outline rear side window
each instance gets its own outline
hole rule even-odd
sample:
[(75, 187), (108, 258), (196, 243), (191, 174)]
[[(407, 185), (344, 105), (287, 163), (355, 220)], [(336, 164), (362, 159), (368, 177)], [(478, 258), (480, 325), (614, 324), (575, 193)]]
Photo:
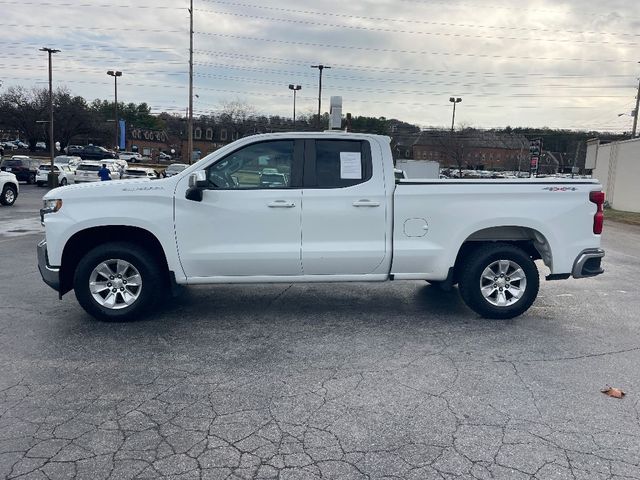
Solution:
[(313, 174), (310, 179), (310, 187), (323, 188), (343, 188), (363, 183), (370, 179), (372, 174), (372, 167), (369, 143), (365, 141), (349, 140), (315, 140), (315, 168), (312, 167)]

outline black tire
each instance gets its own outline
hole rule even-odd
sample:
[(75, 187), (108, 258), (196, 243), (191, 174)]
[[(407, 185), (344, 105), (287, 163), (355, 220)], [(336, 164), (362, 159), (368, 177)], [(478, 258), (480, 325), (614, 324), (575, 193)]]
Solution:
[(34, 173), (30, 173), (28, 176), (27, 180), (27, 184), (34, 184), (36, 181), (36, 174)]
[[(157, 259), (143, 248), (135, 244), (124, 242), (111, 242), (97, 246), (82, 257), (76, 268), (74, 279), (74, 289), (77, 300), (87, 313), (100, 320), (112, 322), (128, 321), (135, 320), (141, 317), (155, 304), (166, 284), (164, 272)], [(136, 299), (129, 306), (121, 306), (124, 299), (121, 293), (117, 292), (112, 296), (121, 300), (118, 308), (109, 308), (99, 303), (90, 290), (89, 284), (92, 273), (102, 262), (108, 263), (116, 260), (122, 260), (129, 263), (138, 271), (141, 278), (141, 285)], [(105, 295), (110, 295), (111, 288), (107, 288)], [(129, 291), (129, 287), (124, 287)]]
[(11, 206), (14, 204), (18, 194), (15, 186), (9, 184), (5, 184), (0, 197), (0, 204), (7, 206)]
[(41, 181), (37, 181), (37, 183), (36, 181), (37, 187), (42, 187), (44, 184), (45, 183)]
[[(459, 272), (459, 290), (464, 301), (469, 307), (483, 317), (493, 319), (509, 319), (522, 314), (532, 305), (536, 298), (539, 290), (539, 274), (535, 263), (527, 253), (514, 245), (503, 243), (482, 245), (468, 253)], [(483, 279), (483, 272), (491, 266), (496, 270), (495, 283), (491, 283), (487, 278)], [(525, 280), (515, 280), (508, 277), (510, 271), (515, 276), (515, 269), (514, 265), (519, 267), (524, 275), (517, 273)], [(505, 274), (500, 275), (500, 265), (495, 263), (501, 260), (508, 261), (509, 267)], [(483, 295), (483, 284), (488, 296)], [(505, 305), (496, 305), (501, 300)], [(519, 293), (522, 286), (523, 292)], [(492, 298), (494, 292), (496, 296)]]
[(66, 178), (63, 178), (60, 182), (60, 186), (66, 186), (68, 182)]

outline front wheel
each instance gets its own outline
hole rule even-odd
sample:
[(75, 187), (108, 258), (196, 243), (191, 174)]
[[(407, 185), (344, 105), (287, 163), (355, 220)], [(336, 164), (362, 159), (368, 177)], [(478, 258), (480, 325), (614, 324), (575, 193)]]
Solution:
[(106, 321), (125, 321), (137, 319), (159, 298), (164, 285), (161, 267), (156, 259), (145, 250), (137, 245), (124, 242), (113, 242), (97, 246), (86, 254), (78, 263), (74, 278), (74, 288), (76, 297), (81, 306), (91, 315), (98, 319)]
[(459, 278), (459, 290), (464, 301), (470, 308), (485, 318), (500, 319), (507, 319), (515, 317), (525, 312), (533, 303), (537, 296), (539, 288), (539, 276), (537, 268), (530, 256), (523, 250), (513, 245), (502, 243), (497, 243), (483, 246), (469, 253), (465, 264), (461, 270)]
[(10, 206), (14, 204), (17, 197), (17, 190), (14, 186), (7, 184), (3, 189), (0, 198), (0, 203), (6, 206)]
[(66, 178), (63, 178), (60, 182), (60, 186), (66, 186), (68, 182)]

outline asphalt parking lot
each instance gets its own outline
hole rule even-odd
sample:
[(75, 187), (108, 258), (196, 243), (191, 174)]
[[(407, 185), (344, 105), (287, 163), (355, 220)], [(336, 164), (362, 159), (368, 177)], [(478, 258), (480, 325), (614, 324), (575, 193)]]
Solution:
[[(524, 316), (508, 321), (484, 321), (464, 306), (456, 291), (445, 293), (422, 282), (333, 285), (216, 286), (192, 288), (148, 319), (128, 324), (99, 323), (86, 315), (70, 293), (62, 300), (39, 279), (34, 248), (42, 236), (36, 213), (45, 190), (23, 184), (15, 206), (0, 209), (0, 478), (103, 478), (460, 479), (640, 479), (640, 228), (607, 222), (603, 238), (606, 274), (594, 279), (542, 282), (538, 300)], [(599, 391), (609, 384), (627, 392), (623, 399), (610, 398)]]

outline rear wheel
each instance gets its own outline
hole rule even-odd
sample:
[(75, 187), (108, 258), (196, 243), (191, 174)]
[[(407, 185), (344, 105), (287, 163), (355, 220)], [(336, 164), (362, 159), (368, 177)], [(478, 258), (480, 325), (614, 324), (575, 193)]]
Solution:
[(63, 178), (60, 182), (60, 186), (66, 186), (68, 182), (66, 178)]
[(165, 284), (162, 271), (156, 259), (145, 250), (137, 245), (124, 242), (113, 242), (97, 246), (86, 254), (79, 262), (74, 277), (74, 290), (79, 303), (87, 312), (96, 318), (107, 321), (129, 321), (140, 317), (158, 299)]
[(515, 317), (525, 312), (532, 304), (537, 296), (539, 288), (539, 276), (537, 268), (530, 256), (521, 249), (512, 245), (503, 243), (497, 243), (483, 246), (469, 253), (459, 276), (459, 288), (462, 298), (469, 307), (485, 318), (506, 319)]
[(14, 204), (17, 197), (17, 190), (13, 185), (6, 184), (3, 189), (0, 198), (0, 203), (6, 206), (10, 206)]
[(28, 176), (27, 180), (27, 184), (34, 184), (36, 181), (36, 177), (35, 173), (30, 173)]

